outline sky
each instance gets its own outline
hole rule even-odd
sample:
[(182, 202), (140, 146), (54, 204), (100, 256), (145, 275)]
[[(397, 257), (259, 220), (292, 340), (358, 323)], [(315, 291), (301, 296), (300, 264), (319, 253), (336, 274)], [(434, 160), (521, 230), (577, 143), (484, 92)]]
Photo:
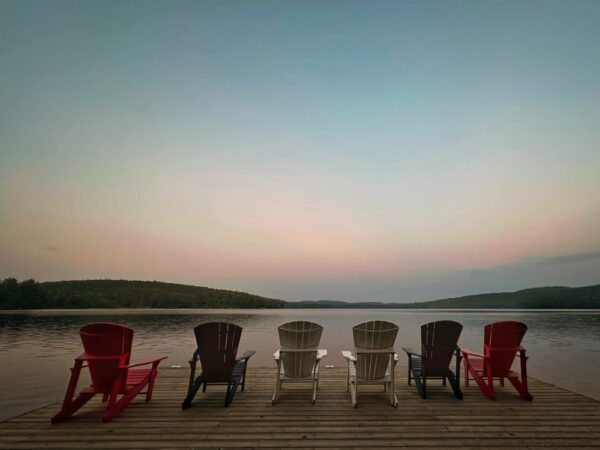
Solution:
[(0, 278), (48, 280), (104, 278), (155, 280), (240, 290), (287, 300), (412, 301), (550, 285), (579, 286), (600, 283), (600, 1), (258, 1), (60, 1), (0, 0)]

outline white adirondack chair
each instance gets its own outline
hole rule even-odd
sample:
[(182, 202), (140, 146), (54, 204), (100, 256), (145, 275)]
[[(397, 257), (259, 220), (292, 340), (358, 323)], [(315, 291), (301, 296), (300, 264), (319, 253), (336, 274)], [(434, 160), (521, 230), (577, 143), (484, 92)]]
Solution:
[(319, 364), (322, 358), (327, 355), (327, 350), (318, 349), (323, 327), (315, 323), (304, 321), (296, 321), (283, 324), (278, 329), (281, 348), (275, 352), (273, 356), (277, 366), (277, 378), (275, 391), (272, 398), (272, 404), (277, 404), (279, 393), (283, 388), (283, 383), (296, 382), (312, 383), (313, 388), (312, 401), (315, 402), (319, 378)]
[(342, 355), (348, 361), (347, 391), (350, 390), (353, 407), (357, 406), (357, 384), (370, 385), (383, 384), (385, 392), (389, 392), (390, 404), (396, 408), (398, 401), (395, 393), (394, 378), (394, 369), (399, 357), (394, 350), (394, 345), (399, 327), (392, 323), (384, 321), (370, 321), (354, 326), (353, 331), (355, 354), (349, 351), (342, 351)]

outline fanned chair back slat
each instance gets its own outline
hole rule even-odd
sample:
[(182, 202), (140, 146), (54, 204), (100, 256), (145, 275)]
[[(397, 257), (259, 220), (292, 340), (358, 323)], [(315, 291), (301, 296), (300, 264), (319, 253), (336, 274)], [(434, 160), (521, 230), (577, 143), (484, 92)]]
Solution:
[(426, 371), (426, 376), (443, 377), (447, 376), (451, 359), (456, 351), (457, 343), (463, 327), (461, 324), (454, 321), (443, 320), (428, 323), (421, 326), (421, 354), (423, 357), (423, 366)]
[[(132, 346), (133, 330), (122, 325), (110, 323), (93, 323), (80, 328), (80, 335), (85, 352), (90, 355), (97, 356), (123, 356), (121, 362), (126, 365), (129, 364)], [(88, 363), (92, 386), (97, 390), (103, 392), (110, 393), (113, 387), (118, 368), (119, 361), (115, 360), (107, 361), (89, 361)], [(122, 388), (125, 388), (127, 375), (127, 371), (122, 371)]]
[(523, 338), (527, 330), (527, 326), (523, 323), (514, 321), (503, 321), (487, 324), (484, 329), (484, 354), (489, 356), (494, 377), (504, 377), (511, 369), (514, 360), (516, 356), (516, 350), (507, 351), (506, 349), (511, 349), (520, 346)]
[[(282, 325), (278, 327), (279, 336), (281, 349), (280, 349), (283, 367), (285, 376), (293, 378), (302, 378), (310, 376), (316, 361), (317, 349), (321, 338), (323, 327), (315, 323), (307, 321), (294, 321)], [(293, 351), (296, 350), (306, 350), (310, 348), (310, 351)]]
[(353, 336), (357, 361), (356, 366), (357, 374), (357, 378), (364, 380), (377, 380), (384, 377), (389, 365), (391, 356), (394, 352), (394, 345), (398, 330), (398, 326), (392, 323), (385, 321), (372, 321), (362, 323), (353, 327)]
[(207, 382), (219, 382), (228, 380), (236, 363), (236, 359), (242, 328), (234, 324), (223, 322), (212, 322), (202, 324), (194, 328), (195, 337), (197, 342), (198, 352), (203, 374)]

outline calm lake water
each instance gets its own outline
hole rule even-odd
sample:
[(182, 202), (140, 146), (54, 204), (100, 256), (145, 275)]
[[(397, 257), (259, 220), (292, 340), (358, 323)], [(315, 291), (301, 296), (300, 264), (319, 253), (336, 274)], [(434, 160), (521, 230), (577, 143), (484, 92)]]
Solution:
[[(256, 367), (275, 367), (271, 356), (278, 346), (277, 326), (290, 320), (307, 320), (317, 322), (324, 328), (320, 347), (328, 349), (329, 355), (324, 361), (324, 365), (346, 366), (339, 351), (352, 348), (351, 326), (367, 320), (386, 320), (396, 323), (400, 328), (395, 348), (400, 351), (402, 346), (418, 347), (420, 343), (419, 325), (431, 321), (445, 319), (459, 321), (464, 327), (459, 344), (474, 350), (481, 350), (484, 324), (502, 320), (519, 320), (530, 327), (523, 343), (530, 357), (528, 367), (530, 375), (600, 400), (600, 311), (480, 311), (408, 310), (342, 310), (304, 309), (300, 310), (183, 310), (39, 311), (0, 314), (0, 419), (5, 419), (62, 399), (74, 358), (82, 352), (78, 331), (81, 326), (90, 322), (107, 321), (125, 324), (135, 329), (132, 361), (139, 361), (154, 355), (169, 355), (162, 368), (174, 365), (187, 366), (187, 362), (195, 348), (193, 327), (205, 321), (231, 321), (244, 327), (239, 352), (252, 348), (257, 351), (249, 364)], [(406, 365), (402, 354), (401, 365)]]

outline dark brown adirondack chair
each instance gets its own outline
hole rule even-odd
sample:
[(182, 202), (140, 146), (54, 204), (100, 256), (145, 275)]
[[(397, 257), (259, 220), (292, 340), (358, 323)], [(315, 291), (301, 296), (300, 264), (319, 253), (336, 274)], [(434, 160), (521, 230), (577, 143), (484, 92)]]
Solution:
[[(244, 391), (247, 365), (249, 359), (256, 351), (248, 351), (238, 358), (237, 351), (242, 331), (241, 327), (230, 323), (220, 322), (212, 322), (199, 325), (194, 330), (197, 343), (197, 349), (189, 362), (191, 370), (187, 395), (182, 404), (182, 409), (188, 408), (201, 385), (204, 393), (208, 384), (223, 384), (227, 385), (225, 401), (225, 407), (229, 406), (240, 384), (242, 392)], [(199, 376), (195, 377), (197, 361), (200, 360), (202, 371)]]
[[(442, 320), (428, 323), (421, 326), (421, 354), (409, 348), (403, 348), (408, 357), (408, 385), (414, 379), (418, 391), (422, 398), (427, 398), (427, 379), (442, 379), (445, 387), (447, 379), (450, 384), (456, 398), (462, 399), (463, 395), (459, 387), (461, 354), (457, 343), (463, 327), (458, 322)], [(456, 359), (456, 376), (449, 368), (453, 355)]]

